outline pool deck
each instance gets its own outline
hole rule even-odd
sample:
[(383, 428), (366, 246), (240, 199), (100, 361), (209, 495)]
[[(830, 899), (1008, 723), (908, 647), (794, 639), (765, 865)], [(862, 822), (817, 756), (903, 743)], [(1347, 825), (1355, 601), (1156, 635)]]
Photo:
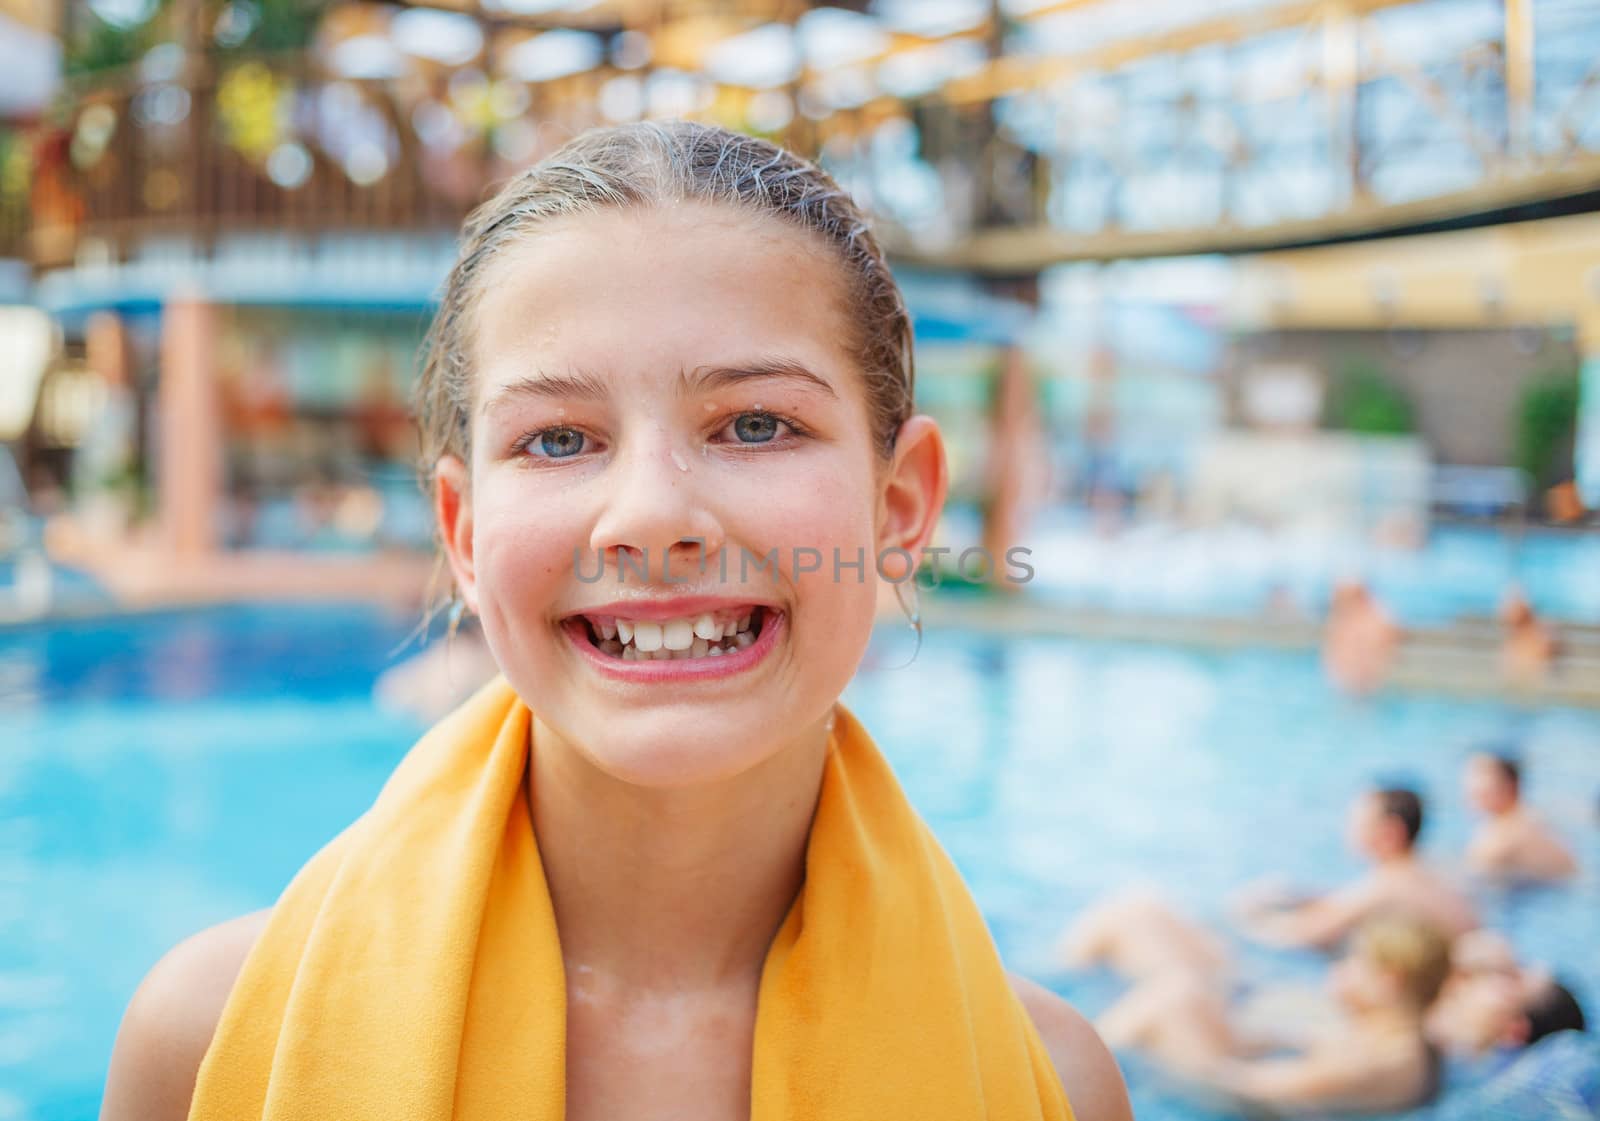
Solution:
[[(357, 554), (262, 551), (234, 551), (185, 556), (148, 541), (126, 540), (109, 543), (70, 533), (57, 533), (47, 542), (51, 561), (87, 572), (111, 597), (111, 609), (132, 611), (250, 601), (365, 601), (406, 610), (421, 610), (435, 561), (415, 550)], [(979, 594), (930, 591), (922, 595), (922, 615), (926, 628), (952, 627), (1019, 636), (1055, 636), (1226, 649), (1253, 647), (1305, 651), (1319, 650), (1324, 635), (1321, 620), (1294, 615), (1233, 616), (1115, 612), (1056, 602), (1037, 594)], [(1546, 680), (1532, 686), (1516, 686), (1502, 679), (1499, 663), (1500, 630), (1493, 620), (1465, 619), (1441, 626), (1408, 628), (1386, 684), (1389, 688), (1505, 701), (1528, 706), (1563, 705), (1600, 708), (1600, 627), (1568, 624), (1556, 627), (1562, 650)], [(885, 584), (879, 598), (879, 619), (886, 623), (902, 617), (892, 590)], [(106, 604), (75, 608), (71, 603), (56, 605), (60, 614), (104, 613)]]
[[(926, 628), (949, 627), (1012, 635), (1049, 636), (1223, 649), (1270, 648), (1310, 652), (1321, 649), (1324, 628), (1319, 620), (1299, 618), (1186, 616), (1109, 612), (1047, 602), (1036, 597), (932, 596), (923, 597), (923, 616)], [(1519, 687), (1504, 680), (1499, 669), (1500, 631), (1491, 620), (1463, 620), (1446, 626), (1405, 629), (1402, 645), (1386, 682), (1388, 688), (1499, 700), (1528, 706), (1561, 705), (1600, 708), (1600, 627), (1569, 625), (1556, 627), (1563, 649), (1547, 679), (1532, 687)]]
[(80, 570), (101, 586), (118, 607), (136, 610), (245, 601), (365, 601), (420, 611), (434, 565), (433, 557), (409, 549), (359, 553), (259, 550), (233, 550), (186, 554), (172, 550), (157, 541), (133, 537), (111, 541), (90, 536), (63, 519), (47, 529), (46, 550), (52, 563)]

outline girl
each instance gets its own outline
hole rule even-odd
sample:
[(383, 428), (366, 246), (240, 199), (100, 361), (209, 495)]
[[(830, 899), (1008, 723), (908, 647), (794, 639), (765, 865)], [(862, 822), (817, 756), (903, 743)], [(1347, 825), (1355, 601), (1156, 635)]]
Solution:
[(513, 181), (471, 217), (435, 323), (419, 391), (425, 455), (444, 552), (460, 603), (476, 615), (502, 675), (428, 733), (403, 761), (371, 810), (307, 864), (272, 910), (198, 934), (159, 962), (134, 998), (118, 1036), (103, 1119), (727, 1118), (1112, 1119), (1129, 1116), (1117, 1067), (1084, 1021), (1048, 992), (1006, 974), (964, 885), (904, 798), (867, 735), (837, 702), (870, 638), (879, 568), (894, 578), (931, 535), (947, 489), (942, 440), (932, 420), (912, 414), (911, 328), (901, 296), (858, 210), (823, 171), (765, 142), (697, 124), (651, 123), (588, 133)]

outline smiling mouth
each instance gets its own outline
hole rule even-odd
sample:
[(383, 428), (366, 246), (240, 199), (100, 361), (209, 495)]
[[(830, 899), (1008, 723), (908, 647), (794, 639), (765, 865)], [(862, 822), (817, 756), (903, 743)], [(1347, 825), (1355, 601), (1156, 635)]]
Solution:
[(581, 627), (590, 644), (603, 655), (621, 661), (666, 661), (714, 659), (734, 654), (755, 644), (774, 609), (759, 605), (741, 607), (664, 620), (635, 620), (620, 616), (579, 614), (568, 621)]

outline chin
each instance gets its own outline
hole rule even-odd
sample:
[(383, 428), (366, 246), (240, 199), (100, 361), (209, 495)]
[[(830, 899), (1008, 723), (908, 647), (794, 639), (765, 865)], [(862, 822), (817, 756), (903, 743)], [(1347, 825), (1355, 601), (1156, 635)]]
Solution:
[(607, 731), (580, 739), (583, 753), (594, 766), (615, 780), (636, 786), (666, 789), (716, 783), (752, 769), (768, 759), (775, 747), (771, 740), (742, 737), (726, 729), (708, 728), (704, 717), (689, 713), (679, 719), (653, 713), (635, 722), (625, 719), (609, 721)]

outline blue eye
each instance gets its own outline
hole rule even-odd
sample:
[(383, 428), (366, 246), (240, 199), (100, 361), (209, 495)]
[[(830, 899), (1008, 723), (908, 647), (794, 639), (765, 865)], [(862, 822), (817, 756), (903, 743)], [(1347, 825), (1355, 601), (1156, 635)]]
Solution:
[(754, 444), (769, 442), (777, 435), (779, 420), (770, 414), (757, 412), (740, 413), (734, 420), (732, 426), (734, 433), (740, 442)]
[(535, 434), (527, 443), (527, 450), (540, 457), (551, 458), (564, 458), (575, 455), (584, 450), (585, 438), (584, 434), (576, 429), (568, 427), (554, 427)]

